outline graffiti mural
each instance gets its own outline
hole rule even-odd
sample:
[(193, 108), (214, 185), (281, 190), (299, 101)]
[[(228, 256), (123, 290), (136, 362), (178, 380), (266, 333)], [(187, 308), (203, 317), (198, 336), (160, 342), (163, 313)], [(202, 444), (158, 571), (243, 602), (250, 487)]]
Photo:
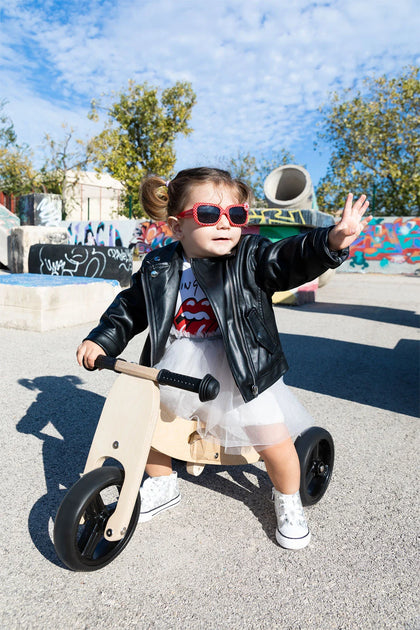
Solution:
[[(91, 245), (115, 247), (119, 247), (123, 246), (123, 241), (119, 230), (113, 223), (108, 221), (86, 222), (80, 222), (75, 221), (71, 222), (63, 222), (67, 227), (69, 235), (69, 244), (80, 245)], [(118, 224), (124, 224), (121, 220)], [(131, 231), (132, 227), (131, 225), (128, 230)], [(136, 223), (131, 221), (128, 223)]]
[[(353, 271), (389, 273), (420, 273), (420, 217), (385, 217), (372, 219), (363, 235), (351, 246), (349, 259), (340, 267), (340, 271)], [(166, 223), (147, 220), (124, 219), (115, 221), (86, 221), (60, 222), (68, 231), (68, 244), (130, 248), (134, 261), (150, 251), (163, 246), (173, 241), (173, 236)], [(313, 227), (334, 225), (334, 218), (324, 213), (307, 210), (261, 209), (250, 209), (250, 224), (244, 229), (244, 233), (256, 233), (269, 238), (274, 241)]]
[(147, 220), (126, 220), (113, 221), (82, 221), (62, 222), (62, 225), (67, 227), (69, 244), (116, 247), (126, 247), (132, 250), (134, 261), (151, 250), (167, 244), (173, 240), (172, 233), (165, 222), (154, 222)]
[(334, 224), (334, 220), (332, 216), (322, 212), (310, 210), (305, 210), (274, 208), (249, 208), (249, 225), (255, 225), (286, 226), (291, 225), (295, 226), (318, 227), (326, 227)]
[(129, 286), (132, 270), (132, 257), (130, 249), (115, 247), (88, 247), (84, 246), (36, 244), (30, 247), (28, 262), (29, 273), (58, 276), (74, 276), (93, 277), (118, 280), (122, 286)]
[(31, 194), (20, 196), (18, 204), (18, 210), (22, 225), (31, 225), (55, 227), (61, 222), (62, 208), (62, 200), (60, 195), (39, 193), (31, 193)]
[(136, 259), (152, 250), (170, 243), (174, 240), (172, 233), (168, 225), (164, 222), (160, 222), (144, 221), (137, 224), (131, 241), (129, 247), (133, 249), (133, 258)]
[(341, 270), (348, 271), (363, 271), (389, 273), (420, 273), (420, 217), (385, 217), (372, 219), (364, 232), (354, 243), (350, 250), (349, 259)]

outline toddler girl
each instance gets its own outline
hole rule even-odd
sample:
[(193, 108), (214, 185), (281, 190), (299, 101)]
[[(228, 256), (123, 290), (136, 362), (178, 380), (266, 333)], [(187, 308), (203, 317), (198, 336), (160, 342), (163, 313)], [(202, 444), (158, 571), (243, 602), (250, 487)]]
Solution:
[[(332, 228), (318, 228), (274, 243), (257, 235), (242, 235), (242, 228), (248, 222), (249, 187), (225, 171), (211, 168), (195, 168), (181, 171), (170, 183), (152, 175), (144, 181), (141, 192), (142, 206), (153, 220), (167, 220), (176, 241), (147, 255), (130, 288), (121, 292), (77, 350), (78, 364), (92, 368), (98, 354), (119, 355), (133, 336), (149, 327), (150, 331), (139, 362), (197, 377), (210, 373), (220, 381), (221, 391), (215, 401), (200, 403), (197, 395), (168, 387), (161, 387), (161, 404), (182, 417), (198, 416), (198, 431), (204, 438), (215, 440), (230, 453), (251, 445), (259, 451), (273, 485), (274, 504), (277, 518), (276, 539), (283, 548), (301, 549), (310, 542), (310, 534), (299, 497), (300, 467), (292, 439), (311, 424), (311, 418), (282, 381), (287, 365), (278, 336), (271, 300), (273, 292), (286, 290), (312, 280), (330, 268), (338, 267), (347, 257), (346, 249), (365, 227), (370, 218), (362, 218), (369, 204), (363, 194), (354, 204), (349, 194), (340, 222)], [(145, 521), (180, 501), (177, 473), (173, 472), (170, 457), (151, 449), (146, 470), (148, 477), (140, 488), (141, 504), (140, 521)]]

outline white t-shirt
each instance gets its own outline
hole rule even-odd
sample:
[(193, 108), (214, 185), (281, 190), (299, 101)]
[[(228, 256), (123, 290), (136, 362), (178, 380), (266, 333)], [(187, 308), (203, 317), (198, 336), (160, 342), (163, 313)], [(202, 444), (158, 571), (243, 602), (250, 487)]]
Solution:
[(183, 268), (172, 328), (172, 333), (179, 336), (208, 338), (216, 335), (220, 337), (220, 332), (217, 321), (212, 308), (207, 298), (198, 283), (194, 275), (189, 262), (184, 261)]

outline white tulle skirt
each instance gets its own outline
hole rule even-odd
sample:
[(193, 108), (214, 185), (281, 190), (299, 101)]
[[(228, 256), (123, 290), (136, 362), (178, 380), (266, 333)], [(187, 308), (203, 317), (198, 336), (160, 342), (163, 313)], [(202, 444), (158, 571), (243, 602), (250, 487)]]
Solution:
[(197, 417), (198, 421), (197, 429), (202, 438), (213, 439), (224, 447), (228, 453), (239, 453), (243, 447), (252, 446), (258, 450), (279, 443), (289, 437), (294, 438), (314, 423), (313, 419), (281, 379), (250, 402), (245, 403), (237, 387), (230, 370), (221, 337), (200, 339), (188, 337), (170, 337), (163, 358), (155, 367), (159, 369), (164, 368), (201, 379), (208, 372), (220, 382), (220, 393), (216, 399), (202, 404), (197, 394), (168, 386), (160, 386), (161, 404), (174, 413), (185, 418)]

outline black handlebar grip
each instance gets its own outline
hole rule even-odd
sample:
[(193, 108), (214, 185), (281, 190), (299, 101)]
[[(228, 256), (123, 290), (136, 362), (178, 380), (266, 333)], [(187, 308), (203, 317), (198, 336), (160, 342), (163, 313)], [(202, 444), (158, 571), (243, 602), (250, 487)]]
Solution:
[(199, 394), (199, 398), (201, 402), (212, 400), (218, 395), (220, 388), (219, 382), (209, 374), (205, 375), (202, 379), (195, 378), (169, 371), (170, 370), (161, 369), (158, 373), (157, 378), (157, 382), (162, 385), (168, 385), (189, 391)]
[(200, 401), (204, 402), (208, 401), (213, 400), (217, 397), (220, 391), (220, 384), (218, 380), (209, 374), (206, 374), (201, 380), (200, 384), (199, 393), (199, 397)]
[(117, 359), (113, 357), (103, 355), (99, 355), (96, 359), (94, 364), (95, 368), (102, 369), (114, 370)]

